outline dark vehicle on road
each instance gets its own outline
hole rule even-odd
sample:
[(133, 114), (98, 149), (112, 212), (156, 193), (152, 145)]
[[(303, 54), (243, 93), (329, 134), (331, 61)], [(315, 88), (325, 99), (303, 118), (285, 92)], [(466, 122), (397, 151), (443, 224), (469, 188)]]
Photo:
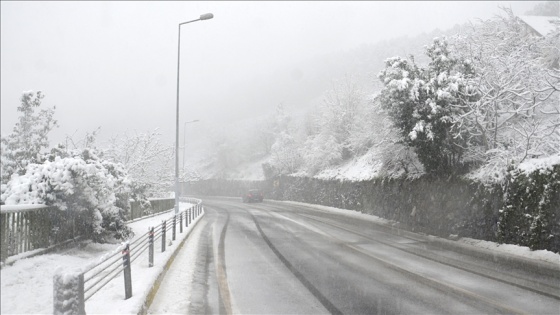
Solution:
[(248, 202), (262, 202), (263, 200), (263, 193), (258, 189), (252, 189), (242, 196), (242, 198), (243, 202), (247, 203)]

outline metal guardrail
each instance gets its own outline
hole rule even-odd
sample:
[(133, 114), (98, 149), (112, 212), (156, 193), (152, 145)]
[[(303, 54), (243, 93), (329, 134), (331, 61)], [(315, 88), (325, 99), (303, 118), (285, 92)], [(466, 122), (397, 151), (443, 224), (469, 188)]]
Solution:
[(123, 243), (112, 252), (103, 256), (95, 263), (81, 270), (74, 273), (65, 272), (54, 276), (54, 314), (63, 314), (72, 313), (85, 314), (85, 302), (123, 272), (125, 287), (125, 299), (132, 297), (132, 289), (131, 264), (148, 250), (148, 267), (154, 267), (154, 247), (156, 240), (161, 239), (161, 253), (166, 251), (167, 232), (170, 232), (172, 241), (176, 239), (177, 228), (179, 228), (179, 233), (183, 233), (183, 226), (188, 227), (202, 212), (202, 201), (198, 199), (186, 198), (181, 198), (181, 201), (193, 203), (191, 207), (175, 215), (156, 226), (150, 228), (148, 232), (130, 242)]

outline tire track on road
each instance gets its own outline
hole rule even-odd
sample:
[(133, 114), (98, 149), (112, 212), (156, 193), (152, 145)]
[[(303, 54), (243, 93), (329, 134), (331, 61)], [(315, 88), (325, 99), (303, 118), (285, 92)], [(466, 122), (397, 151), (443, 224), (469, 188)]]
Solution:
[[(524, 278), (514, 279), (511, 276), (503, 275), (509, 279), (501, 278), (493, 275), (483, 269), (475, 269), (475, 267), (469, 266), (462, 262), (454, 259), (432, 254), (430, 255), (415, 250), (404, 248), (396, 244), (375, 239), (368, 235), (348, 228), (338, 223), (334, 223), (314, 215), (293, 212), (294, 215), (297, 215), (354, 234), (373, 242), (382, 244), (398, 250), (454, 268), (458, 269), (510, 285), (538, 294), (558, 300), (560, 300), (560, 295), (556, 287), (552, 287), (544, 283), (539, 283), (537, 287)], [(399, 237), (409, 239), (418, 242), (424, 241), (398, 234)], [(378, 232), (394, 235), (396, 235), (381, 228)], [(280, 207), (270, 206), (278, 210), (285, 210)]]
[[(528, 314), (521, 310), (504, 305), (499, 302), (466, 289), (429, 277), (396, 265), (390, 262), (371, 254), (371, 253), (352, 244), (348, 244), (334, 236), (323, 233), (319, 233), (322, 235), (329, 238), (338, 243), (344, 246), (370, 258), (385, 266), (421, 283), (425, 284), (444, 293), (452, 293), (459, 298), (476, 301), (479, 303), (483, 303), (491, 308), (495, 312), (506, 314)], [(315, 218), (311, 218), (305, 215), (297, 214), (337, 228), (342, 228)], [(265, 209), (258, 209), (270, 213), (274, 211), (272, 211)], [(291, 220), (283, 215), (276, 213), (277, 216), (284, 217)], [(355, 233), (356, 232), (346, 229), (347, 231)], [(256, 224), (258, 223), (253, 216), (253, 218)], [(301, 226), (306, 227), (305, 225), (300, 223)], [(258, 225), (259, 231), (262, 231)], [(262, 238), (266, 237), (264, 234)]]
[(251, 217), (255, 224), (261, 236), (268, 246), (274, 253), (278, 258), (292, 273), (309, 291), (331, 314), (343, 314), (340, 310), (329, 301), (322, 293), (293, 266), (277, 249), (271, 242), (263, 231), (258, 222), (252, 213), (245, 209)]
[(227, 214), (226, 221), (221, 231), (218, 246), (217, 252), (216, 267), (216, 272), (218, 283), (219, 292), (220, 300), (220, 313), (224, 312), (224, 313), (229, 315), (233, 314), (232, 307), (231, 299), (231, 295), (227, 279), (227, 272), (225, 260), (225, 238), (230, 218), (229, 212), (226, 209), (225, 212)]

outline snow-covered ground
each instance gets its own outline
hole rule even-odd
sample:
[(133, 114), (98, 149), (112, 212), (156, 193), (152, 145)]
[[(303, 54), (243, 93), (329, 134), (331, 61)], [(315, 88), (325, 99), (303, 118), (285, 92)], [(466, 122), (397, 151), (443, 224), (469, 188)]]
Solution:
[[(43, 255), (18, 260), (10, 266), (4, 266), (0, 272), (1, 292), (1, 314), (48, 314), (53, 312), (53, 277), (55, 273), (64, 270), (79, 270), (96, 261), (105, 254), (115, 251), (119, 246), (114, 244), (98, 244), (89, 242), (83, 246), (59, 251)], [(132, 265), (132, 277), (133, 295), (129, 300), (124, 300), (124, 283), (122, 274), (118, 276), (85, 302), (86, 313), (93, 314), (137, 314), (145, 301), (147, 295), (156, 279), (175, 250), (177, 245), (181, 242), (195, 225), (191, 224), (188, 228), (184, 228), (182, 234), (177, 230), (176, 239), (170, 247), (163, 253), (155, 251), (154, 260), (154, 267), (150, 268), (148, 266), (147, 253), (142, 254)], [(162, 214), (130, 223), (129, 224), (137, 237), (146, 233), (149, 227), (158, 225), (172, 216), (173, 212), (167, 212)], [(191, 204), (185, 203), (180, 203), (180, 211), (185, 209)]]
[(147, 313), (150, 314), (187, 314), (193, 300), (196, 300), (196, 296), (204, 293), (191, 291), (184, 288), (191, 288), (195, 277), (195, 267), (197, 263), (197, 257), (202, 253), (199, 253), (199, 241), (202, 231), (206, 226), (204, 222), (201, 222), (202, 226), (197, 229), (190, 235), (188, 240), (173, 261), (173, 266), (167, 272), (157, 292)]

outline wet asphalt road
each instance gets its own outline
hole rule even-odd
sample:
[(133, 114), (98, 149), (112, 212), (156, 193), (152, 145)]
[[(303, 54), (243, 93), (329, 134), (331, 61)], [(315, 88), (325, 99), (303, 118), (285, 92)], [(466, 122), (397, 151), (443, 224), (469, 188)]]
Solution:
[(246, 204), (237, 199), (203, 197), (206, 215), (197, 227), (202, 229), (198, 247), (197, 277), (194, 281), (190, 314), (450, 314), (560, 314), (560, 275), (552, 264), (536, 266), (510, 261), (498, 255), (465, 252), (440, 246), (428, 237), (402, 231), (308, 205), (268, 201)]

